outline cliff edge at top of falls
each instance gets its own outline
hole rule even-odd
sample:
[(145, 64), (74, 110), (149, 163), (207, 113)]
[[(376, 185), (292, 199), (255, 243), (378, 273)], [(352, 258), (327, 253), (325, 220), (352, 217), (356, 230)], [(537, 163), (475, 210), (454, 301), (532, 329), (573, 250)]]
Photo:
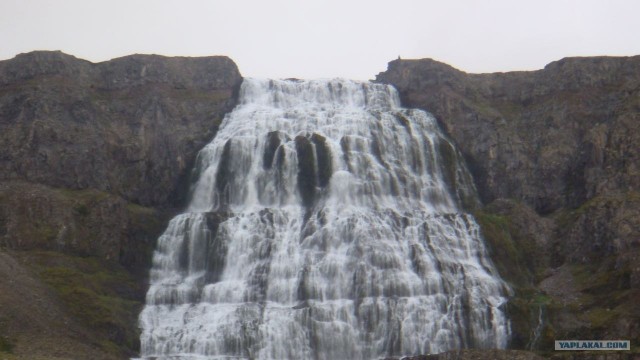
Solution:
[(431, 59), (391, 61), (386, 72), (379, 73), (376, 81), (395, 85), (404, 105), (429, 110), (461, 150), (473, 175), (484, 207), (476, 210), (475, 214), (500, 273), (514, 287), (515, 295), (509, 303), (508, 310), (512, 323), (512, 348), (553, 349), (553, 340), (562, 338), (581, 339), (630, 339), (637, 353), (640, 336), (640, 315), (636, 303), (640, 295), (640, 104), (640, 56), (627, 57), (601, 57), (567, 58), (551, 63), (542, 70), (485, 74), (469, 74)]
[(20, 54), (12, 59), (0, 61), (0, 85), (7, 85), (29, 80), (42, 76), (59, 76), (72, 77), (76, 81), (102, 88), (116, 89), (147, 84), (166, 84), (178, 88), (188, 88), (202, 90), (221, 90), (231, 88), (238, 85), (241, 77), (236, 64), (229, 58), (225, 56), (190, 57), (167, 57), (159, 55), (134, 54), (98, 63), (94, 63), (74, 57), (59, 51), (36, 51)]

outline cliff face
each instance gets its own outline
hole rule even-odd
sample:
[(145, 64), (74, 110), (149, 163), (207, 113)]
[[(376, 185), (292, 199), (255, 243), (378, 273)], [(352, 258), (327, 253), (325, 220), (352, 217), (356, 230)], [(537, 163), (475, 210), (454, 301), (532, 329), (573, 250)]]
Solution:
[(482, 197), (486, 203), (498, 198), (517, 198), (532, 206), (538, 213), (547, 214), (564, 207), (574, 207), (598, 195), (640, 188), (637, 147), (640, 142), (640, 134), (637, 130), (640, 105), (640, 56), (629, 58), (568, 58), (550, 64), (540, 71), (490, 74), (467, 74), (432, 60), (403, 60), (391, 62), (387, 71), (378, 75), (377, 80), (390, 83), (397, 87), (406, 105), (428, 109), (437, 117), (447, 132), (455, 139), (471, 165)]
[[(485, 74), (468, 74), (433, 60), (398, 60), (390, 62), (388, 70), (376, 76), (378, 81), (392, 84), (400, 91), (403, 104), (432, 112), (462, 151), (474, 176), (485, 207), (477, 210), (478, 218), (501, 272), (515, 287), (516, 295), (509, 306), (514, 320), (514, 347), (546, 347), (553, 338), (630, 338), (638, 342), (640, 314), (632, 304), (640, 295), (640, 154), (640, 56), (620, 58), (607, 57), (569, 58), (553, 62), (540, 71)], [(538, 323), (539, 311), (543, 311), (546, 325)]]
[[(241, 77), (235, 64), (226, 57), (187, 58), (135, 55), (95, 64), (57, 52), (33, 52), (0, 63), (0, 355), (12, 359), (123, 358), (135, 354), (137, 345), (136, 318), (143, 300), (151, 251), (173, 208), (181, 205), (196, 152), (213, 137), (224, 114), (234, 106)], [(432, 60), (394, 60), (378, 80), (396, 85), (406, 105), (432, 111), (463, 153), (475, 177), (483, 203), (475, 212), (499, 270), (516, 291), (507, 308), (512, 319), (513, 348), (549, 349), (554, 339), (630, 339), (634, 345), (640, 343), (640, 314), (636, 303), (640, 295), (640, 184), (638, 150), (640, 142), (640, 57), (565, 59), (538, 71), (497, 74), (467, 74)]]
[[(41, 300), (58, 317), (43, 316), (36, 327), (22, 326), (11, 309), (39, 307), (34, 297), (0, 297), (0, 355), (10, 350), (16, 356), (55, 355), (64, 358), (92, 352), (91, 358), (122, 358), (134, 354), (137, 346), (136, 320), (144, 295), (151, 251), (173, 208), (182, 205), (189, 175), (197, 153), (214, 135), (225, 113), (233, 108), (242, 79), (235, 64), (227, 57), (169, 58), (152, 55), (134, 55), (95, 64), (58, 52), (32, 52), (0, 63), (0, 255), (11, 260), (15, 267), (2, 269), (10, 279), (15, 268), (25, 281), (0, 283), (0, 293), (11, 292), (27, 283), (46, 289)], [(75, 323), (68, 332), (60, 321)], [(55, 339), (69, 338), (70, 347)], [(41, 339), (42, 346), (32, 345), (34, 338)]]
[(233, 94), (242, 80), (235, 64), (227, 57), (193, 58), (165, 58), (157, 56), (135, 55), (97, 64), (93, 64), (58, 52), (37, 52), (23, 55), (0, 63), (0, 146), (3, 150), (0, 160), (0, 180), (20, 180), (73, 189), (92, 188), (118, 195), (135, 203), (154, 206), (166, 204), (181, 177), (185, 176), (195, 153), (212, 138), (223, 115), (234, 106)]

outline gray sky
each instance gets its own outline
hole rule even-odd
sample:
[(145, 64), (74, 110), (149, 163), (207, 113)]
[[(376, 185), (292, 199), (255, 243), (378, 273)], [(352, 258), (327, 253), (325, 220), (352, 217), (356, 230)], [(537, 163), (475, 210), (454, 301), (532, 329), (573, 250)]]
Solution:
[(19, 53), (35, 50), (59, 50), (95, 62), (135, 53), (190, 56), (227, 55), (237, 63), (243, 76), (316, 78), (323, 77), (341, 77), (367, 80), (386, 69), (387, 62), (397, 58), (433, 58), (469, 72), (486, 72), (539, 69), (550, 62), (568, 56), (615, 55), (640, 55), (640, 0), (441, 0), (367, 0), (111, 0), (107, 1), (75, 0), (0, 0), (0, 59), (8, 59)]

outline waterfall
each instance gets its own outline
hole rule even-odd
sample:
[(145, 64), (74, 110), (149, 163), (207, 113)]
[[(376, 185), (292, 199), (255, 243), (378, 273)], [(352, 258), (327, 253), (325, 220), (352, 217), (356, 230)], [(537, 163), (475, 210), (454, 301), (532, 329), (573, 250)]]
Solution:
[(531, 330), (530, 339), (526, 346), (526, 349), (533, 351), (537, 349), (538, 343), (542, 334), (544, 327), (544, 305), (540, 304), (538, 307), (538, 312), (537, 323), (535, 327)]
[(510, 326), (502, 310), (508, 289), (491, 264), (473, 216), (462, 210), (461, 202), (475, 190), (464, 167), (456, 161), (456, 150), (440, 131), (434, 118), (424, 111), (400, 107), (397, 91), (387, 85), (341, 80), (310, 81), (244, 79), (237, 107), (226, 116), (215, 138), (198, 155), (190, 204), (184, 213), (175, 217), (159, 240), (154, 255), (146, 304), (140, 316), (142, 359), (372, 359), (406, 355), (436, 353), (459, 348), (505, 348)]

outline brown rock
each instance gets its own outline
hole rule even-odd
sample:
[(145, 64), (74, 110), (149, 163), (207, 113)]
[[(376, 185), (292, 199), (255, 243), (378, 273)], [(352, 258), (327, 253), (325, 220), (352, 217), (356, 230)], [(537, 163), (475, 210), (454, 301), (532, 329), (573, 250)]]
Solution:
[(222, 118), (234, 105), (236, 92), (242, 79), (235, 64), (227, 57), (181, 58), (168, 58), (152, 55), (135, 55), (95, 64), (58, 52), (33, 52), (0, 62), (0, 149), (0, 180), (25, 180), (57, 187), (76, 189), (92, 188), (112, 193), (139, 204), (156, 206), (179, 202), (178, 183), (187, 180), (196, 152), (213, 137)]
[(134, 355), (139, 347), (137, 316), (143, 303), (152, 251), (172, 209), (183, 204), (195, 155), (214, 136), (223, 117), (235, 104), (238, 89), (242, 79), (235, 64), (227, 57), (169, 58), (152, 55), (135, 55), (95, 64), (58, 52), (33, 52), (0, 62), (0, 217), (0, 277), (9, 281), (0, 281), (0, 353), (12, 359), (128, 358)]
[(468, 74), (430, 59), (391, 61), (387, 71), (377, 75), (377, 81), (393, 84), (399, 90), (403, 104), (432, 112), (463, 153), (474, 176), (482, 201), (489, 206), (478, 211), (480, 222), (493, 254), (503, 256), (494, 260), (502, 274), (514, 287), (515, 295), (510, 304), (520, 315), (512, 327), (521, 346), (530, 341), (532, 332), (538, 322), (538, 316), (532, 316), (532, 309), (544, 309), (543, 325), (545, 351), (554, 338), (630, 339), (634, 343), (640, 339), (640, 317), (636, 305), (640, 290), (640, 218), (638, 198), (640, 182), (640, 57), (616, 57), (568, 58), (552, 63), (539, 71), (484, 74)]
[(476, 179), (481, 196), (486, 204), (498, 198), (512, 198), (522, 200), (544, 215), (566, 206), (577, 206), (589, 198), (611, 191), (636, 189), (640, 186), (638, 146), (640, 135), (638, 124), (640, 120), (640, 56), (626, 58), (622, 57), (567, 58), (550, 64), (540, 71), (485, 74), (468, 74), (431, 59), (390, 61), (388, 70), (377, 75), (377, 81), (393, 84), (399, 90), (404, 105), (422, 108), (433, 113), (462, 150)]

